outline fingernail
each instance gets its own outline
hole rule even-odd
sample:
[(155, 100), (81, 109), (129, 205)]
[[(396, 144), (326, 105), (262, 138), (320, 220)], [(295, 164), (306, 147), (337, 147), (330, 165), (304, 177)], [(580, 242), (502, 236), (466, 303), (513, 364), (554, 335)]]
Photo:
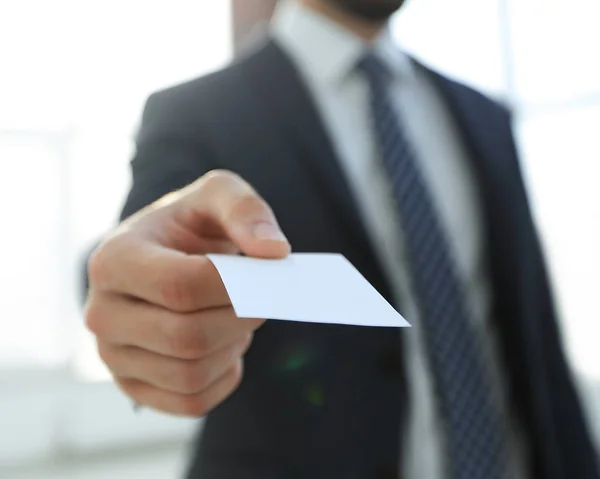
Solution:
[(253, 234), (256, 239), (263, 240), (268, 240), (287, 241), (287, 239), (281, 231), (278, 226), (274, 224), (269, 222), (264, 221), (254, 224), (252, 228)]

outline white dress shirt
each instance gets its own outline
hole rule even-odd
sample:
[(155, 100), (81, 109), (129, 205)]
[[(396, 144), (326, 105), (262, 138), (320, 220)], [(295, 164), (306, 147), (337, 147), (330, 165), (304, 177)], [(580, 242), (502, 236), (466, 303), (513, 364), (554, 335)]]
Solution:
[[(279, 4), (271, 25), (272, 36), (291, 58), (311, 92), (355, 198), (374, 249), (405, 316), (413, 327), (401, 332), (406, 357), (410, 402), (404, 445), (402, 477), (408, 479), (448, 479), (443, 427), (433, 392), (433, 380), (414, 291), (408, 273), (408, 262), (397, 211), (385, 168), (380, 158), (370, 117), (368, 84), (355, 67), (369, 45), (342, 27), (293, 0)], [(506, 386), (497, 345), (497, 333), (491, 320), (491, 298), (490, 275), (487, 265), (479, 196), (475, 178), (452, 117), (429, 77), (398, 48), (386, 30), (371, 47), (388, 64), (394, 75), (392, 87), (393, 100), (418, 158), (424, 177), (440, 215), (463, 282), (476, 331), (484, 346), (486, 368), (504, 413), (511, 419), (511, 464), (514, 468), (511, 478), (526, 479), (525, 451), (520, 428), (507, 406)]]

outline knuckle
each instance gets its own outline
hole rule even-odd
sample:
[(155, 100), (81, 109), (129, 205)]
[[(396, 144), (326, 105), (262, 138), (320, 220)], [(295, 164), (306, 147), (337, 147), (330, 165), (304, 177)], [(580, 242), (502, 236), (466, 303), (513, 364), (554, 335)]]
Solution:
[(242, 178), (232, 171), (220, 169), (216, 169), (209, 172), (202, 177), (200, 181), (199, 188), (203, 195), (210, 197), (218, 194), (224, 190), (227, 191), (236, 191), (240, 186), (246, 184)]
[(102, 342), (98, 342), (97, 349), (98, 355), (104, 364), (114, 373), (113, 368), (114, 370), (114, 364), (115, 360), (114, 355), (110, 347)]
[(103, 312), (103, 308), (100, 306), (100, 302), (94, 298), (90, 298), (87, 303), (84, 314), (85, 322), (87, 328), (93, 333), (97, 336), (101, 336), (104, 328), (105, 316)]
[(264, 213), (264, 211), (270, 212), (271, 211), (270, 207), (263, 198), (251, 192), (249, 192), (241, 195), (234, 203), (229, 213), (230, 217), (258, 216)]
[(204, 353), (211, 346), (207, 334), (202, 329), (196, 328), (192, 328), (192, 318), (184, 316), (174, 316), (170, 321), (166, 321), (164, 333), (169, 350), (178, 357), (186, 359), (195, 359), (201, 357)]
[(94, 285), (105, 284), (107, 277), (107, 268), (106, 264), (107, 260), (106, 243), (105, 243), (94, 250), (90, 256), (87, 266), (88, 277), (90, 284)]
[(238, 388), (242, 381), (243, 377), (243, 362), (240, 358), (231, 369), (231, 379), (232, 385), (231, 390), (233, 391)]
[(213, 391), (208, 390), (193, 396), (184, 396), (180, 398), (179, 409), (181, 413), (187, 416), (198, 417), (205, 415), (220, 402), (238, 388), (243, 378), (243, 363), (239, 359), (234, 366), (227, 372), (227, 387), (216, 397)]
[(252, 343), (253, 339), (254, 336), (252, 332), (249, 332), (244, 335), (241, 344), (242, 355), (246, 353), (250, 347)]
[[(141, 394), (140, 390), (133, 381), (123, 378), (115, 377), (114, 379), (116, 384), (121, 391), (132, 399), (135, 400), (140, 398)], [(141, 403), (145, 402), (142, 399), (140, 402)]]
[(203, 394), (199, 394), (194, 396), (189, 396), (180, 398), (179, 408), (182, 413), (187, 416), (198, 417), (204, 416), (210, 409), (210, 405), (207, 400), (206, 395)]
[(159, 288), (159, 293), (164, 303), (175, 311), (181, 312), (185, 312), (193, 308), (196, 298), (197, 292), (195, 286), (195, 278), (188, 272), (181, 270), (175, 274), (163, 279), (160, 283)]
[(190, 362), (182, 366), (181, 366), (175, 374), (176, 386), (182, 393), (189, 394), (197, 393), (206, 387), (208, 381), (209, 373), (196, 362)]
[(226, 185), (241, 181), (242, 181), (241, 177), (235, 173), (229, 170), (221, 169), (215, 169), (207, 173), (202, 177), (202, 181), (203, 187), (208, 189), (217, 188), (221, 188)]

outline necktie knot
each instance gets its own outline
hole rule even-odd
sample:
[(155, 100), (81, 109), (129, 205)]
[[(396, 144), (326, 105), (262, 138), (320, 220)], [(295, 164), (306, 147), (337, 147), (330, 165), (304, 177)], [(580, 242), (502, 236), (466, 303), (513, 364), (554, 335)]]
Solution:
[(360, 59), (357, 64), (357, 69), (365, 75), (368, 80), (372, 85), (383, 86), (387, 86), (390, 82), (392, 78), (392, 72), (388, 65), (373, 52), (369, 52)]

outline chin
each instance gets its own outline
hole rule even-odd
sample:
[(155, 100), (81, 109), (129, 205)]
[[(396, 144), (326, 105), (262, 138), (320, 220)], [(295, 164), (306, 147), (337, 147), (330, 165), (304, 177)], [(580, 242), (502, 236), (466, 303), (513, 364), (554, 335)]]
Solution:
[(326, 0), (330, 3), (342, 8), (342, 9), (355, 16), (372, 21), (384, 21), (391, 17), (394, 13), (400, 9), (405, 2), (402, 0)]

